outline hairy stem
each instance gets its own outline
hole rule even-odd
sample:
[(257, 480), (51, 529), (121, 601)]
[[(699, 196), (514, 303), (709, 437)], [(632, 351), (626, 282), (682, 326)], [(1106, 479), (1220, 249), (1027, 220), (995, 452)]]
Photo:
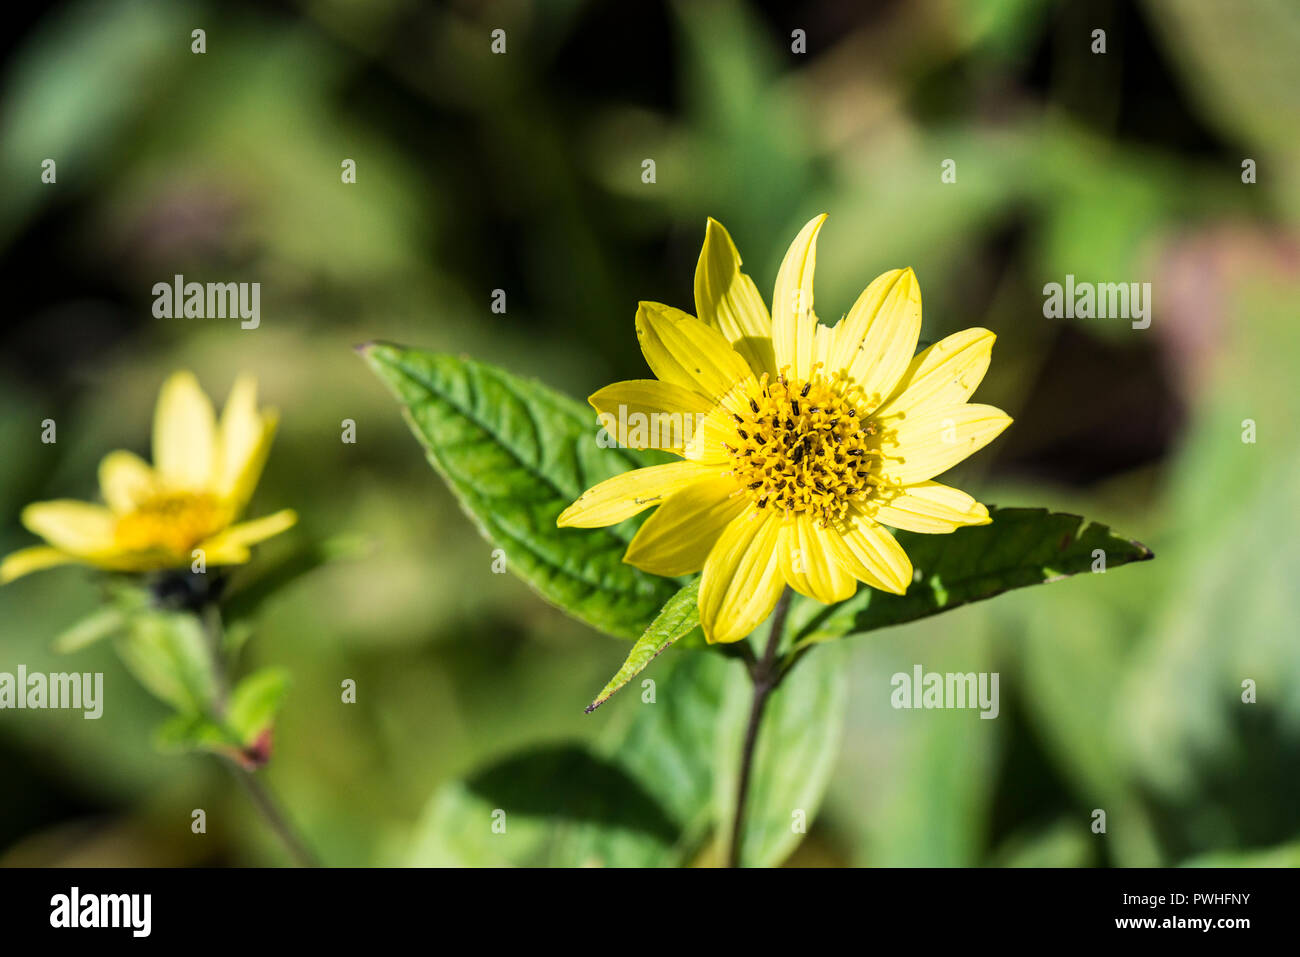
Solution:
[(753, 695), (745, 740), (743, 745), (729, 848), (728, 867), (740, 867), (745, 810), (752, 773), (752, 769), (759, 729), (767, 700), (784, 674), (778, 665), (777, 655), (792, 594), (788, 588), (783, 591), (772, 617), (770, 630), (762, 657), (750, 665), (749, 671), (753, 685)]

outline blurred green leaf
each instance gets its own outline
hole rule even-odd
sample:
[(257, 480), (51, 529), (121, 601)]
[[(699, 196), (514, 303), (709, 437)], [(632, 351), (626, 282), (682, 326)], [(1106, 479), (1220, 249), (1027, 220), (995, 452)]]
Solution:
[(289, 673), (283, 668), (266, 668), (253, 673), (241, 680), (231, 694), (227, 707), (226, 722), (241, 744), (249, 745), (271, 726), (290, 683)]
[(589, 714), (605, 702), (645, 668), (671, 644), (689, 634), (699, 626), (698, 599), (700, 582), (698, 578), (685, 586), (664, 605), (659, 614), (634, 645), (623, 665), (586, 710)]
[[(1256, 262), (1235, 276), (1228, 295), (1234, 322), (1215, 348), (1214, 365), (1197, 392), (1192, 427), (1172, 465), (1168, 520), (1176, 540), (1165, 593), (1149, 597), (1152, 616), (1145, 626), (1147, 639), (1119, 687), (1113, 723), (1124, 730), (1124, 759), (1153, 808), (1168, 863), (1223, 849), (1266, 847), (1294, 840), (1300, 792), (1300, 648), (1294, 639), (1300, 597), (1294, 583), (1300, 573), (1300, 500), (1300, 446), (1290, 425), (1300, 413), (1300, 395), (1294, 387), (1294, 358), (1300, 348), (1300, 328), (1293, 319), (1300, 282), (1271, 272), (1268, 262)], [(1258, 437), (1248, 442), (1243, 429), (1258, 419)], [(1247, 701), (1246, 681), (1255, 692)]]
[(57, 636), (53, 643), (54, 650), (61, 654), (71, 653), (89, 646), (120, 631), (127, 626), (128, 620), (122, 609), (109, 605), (96, 610)]
[(1255, 144), (1294, 156), (1295, 130), (1300, 122), (1300, 103), (1295, 94), (1300, 85), (1300, 62), (1294, 54), (1300, 39), (1300, 7), (1287, 0), (1259, 0), (1248, 5), (1248, 13), (1209, 0), (1146, 0), (1149, 20), (1168, 55), (1182, 74), (1183, 80), (1205, 107), (1204, 114), (1230, 136), (1245, 137)]
[(267, 667), (242, 679), (231, 694), (223, 718), (187, 711), (171, 716), (155, 732), (155, 745), (165, 752), (209, 751), (243, 759), (252, 753), (260, 736), (270, 728), (290, 682), (287, 670)]
[(147, 690), (185, 716), (208, 714), (216, 697), (217, 684), (207, 639), (201, 624), (193, 614), (181, 612), (147, 611), (132, 616), (128, 630), (117, 642), (117, 649), (125, 665)]
[(897, 538), (908, 553), (918, 576), (906, 594), (901, 596), (861, 587), (853, 598), (831, 607), (805, 601), (798, 605), (797, 646), (851, 634), (888, 627), (949, 610), (1020, 587), (1051, 582), (1092, 569), (1098, 558), (1093, 552), (1102, 551), (1106, 570), (1154, 557), (1146, 545), (1114, 535), (1108, 527), (1076, 516), (1039, 509), (989, 508), (992, 524), (962, 528), (950, 534), (933, 535), (899, 532)]
[(994, 866), (1028, 868), (1058, 867), (1084, 867), (1092, 863), (1097, 836), (1092, 834), (1086, 818), (1075, 820), (1061, 820), (1046, 828), (1031, 834), (1018, 834), (1007, 840), (993, 856)]
[(1186, 860), (1179, 866), (1190, 867), (1209, 867), (1213, 868), (1236, 867), (1300, 868), (1300, 841), (1260, 850), (1212, 852)]
[(896, 739), (896, 745), (907, 755), (893, 778), (873, 783), (882, 805), (865, 825), (871, 837), (868, 861), (872, 866), (970, 867), (979, 864), (995, 770), (994, 721), (985, 721), (968, 712), (952, 710), (926, 714), (923, 722), (912, 722)]
[(707, 836), (711, 818), (712, 766), (717, 731), (724, 722), (722, 688), (731, 665), (720, 655), (696, 651), (674, 659), (643, 702), (622, 699), (628, 708), (594, 747), (571, 744), (551, 745), (508, 757), (438, 791), (427, 808), (410, 863), (417, 866), (545, 865), (556, 866), (666, 866), (690, 862)]
[(596, 744), (598, 752), (608, 756), (636, 777), (682, 827), (681, 850), (684, 859), (689, 858), (706, 837), (713, 822), (712, 796), (715, 786), (715, 761), (718, 736), (746, 716), (725, 699), (727, 681), (742, 670), (728, 658), (712, 650), (685, 650), (663, 661), (654, 679), (643, 679), (641, 698), (621, 697), (618, 702), (601, 711), (601, 717), (613, 712), (618, 720), (612, 721)]
[(170, 717), (160, 725), (155, 734), (155, 745), (164, 752), (177, 753), (200, 750), (227, 753), (238, 750), (240, 743), (237, 737), (227, 728), (205, 717), (191, 714), (178, 714)]
[[(555, 865), (667, 865), (678, 828), (633, 777), (580, 745), (553, 745), (507, 758), (441, 790), (430, 811), (431, 825), (417, 842), (413, 862), (416, 866)], [(587, 831), (585, 846), (592, 856), (590, 860), (575, 859), (563, 850), (573, 831)]]
[(590, 410), (536, 382), (525, 381), (486, 364), (446, 355), (425, 353), (385, 344), (370, 344), (362, 350), (366, 359), (405, 407), (407, 419), (435, 467), (488, 539), (504, 549), (508, 566), (548, 600), (596, 628), (621, 637), (639, 637), (675, 590), (673, 582), (641, 571), (621, 561), (636, 526), (629, 521), (607, 529), (557, 529), (558, 514), (589, 487), (616, 474), (666, 460), (648, 452), (598, 446)]
[[(38, 177), (27, 175), (35, 156), (56, 158), (60, 184), (71, 181), (77, 190), (97, 181), (119, 142), (126, 138), (140, 110), (150, 101), (149, 82), (172, 77), (172, 69), (186, 57), (187, 18), (183, 7), (133, 0), (108, 4), (82, 1), (44, 19), (10, 68), (0, 129), (0, 168), (11, 185), (0, 200), (0, 245), (7, 245), (22, 221), (54, 194)], [(91, 88), (100, 92), (93, 104), (83, 94)]]
[[(741, 866), (778, 866), (796, 847), (815, 818), (837, 758), (847, 703), (848, 685), (843, 646), (834, 643), (808, 654), (769, 697), (757, 742), (744, 821)], [(719, 777), (714, 793), (716, 817), (725, 835), (730, 833), (736, 797), (740, 757), (747, 720), (734, 720), (720, 725), (717, 761)], [(739, 669), (731, 669), (723, 713), (747, 715), (753, 691), (749, 678)]]

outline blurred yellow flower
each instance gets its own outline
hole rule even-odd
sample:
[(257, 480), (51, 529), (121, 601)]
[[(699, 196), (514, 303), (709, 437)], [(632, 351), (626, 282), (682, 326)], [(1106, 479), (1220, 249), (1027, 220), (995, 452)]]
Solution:
[(826, 604), (850, 598), (859, 582), (893, 593), (904, 594), (914, 575), (910, 559), (884, 525), (915, 532), (940, 533), (990, 522), (986, 508), (964, 492), (931, 480), (1000, 435), (1012, 419), (995, 407), (967, 403), (988, 367), (995, 335), (978, 327), (953, 334), (914, 356), (921, 325), (921, 295), (912, 269), (888, 271), (870, 283), (844, 318), (833, 327), (820, 325), (813, 309), (814, 250), (825, 214), (810, 221), (793, 242), (778, 272), (770, 316), (727, 231), (710, 218), (695, 277), (696, 317), (660, 303), (641, 303), (635, 322), (642, 350), (656, 379), (615, 383), (589, 397), (595, 410), (622, 423), (638, 415), (687, 421), (687, 428), (642, 429), (631, 443), (676, 452), (683, 461), (631, 471), (590, 488), (559, 516), (559, 526), (610, 526), (655, 505), (660, 506), (633, 538), (624, 560), (654, 574), (677, 576), (703, 570), (698, 607), (704, 632), (710, 642), (734, 642), (746, 636), (769, 615), (786, 586)]
[(198, 548), (206, 565), (241, 564), (250, 558), (248, 547), (292, 527), (297, 516), (289, 509), (256, 520), (236, 523), (257, 485), (277, 425), (276, 412), (257, 409), (255, 380), (241, 376), (233, 386), (218, 424), (212, 404), (191, 372), (179, 371), (170, 376), (160, 391), (153, 428), (153, 468), (131, 452), (115, 451), (103, 458), (98, 471), (105, 506), (70, 499), (31, 503), (22, 512), (22, 524), (49, 543), (13, 552), (0, 563), (0, 583), (6, 583), (30, 572), (65, 563), (81, 563), (113, 571), (136, 572), (191, 566)]

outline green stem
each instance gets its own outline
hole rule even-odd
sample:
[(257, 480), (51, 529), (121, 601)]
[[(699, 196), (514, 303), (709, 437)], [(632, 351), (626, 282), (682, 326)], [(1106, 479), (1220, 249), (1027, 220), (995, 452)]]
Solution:
[(742, 751), (729, 849), (728, 867), (740, 867), (745, 810), (750, 784), (758, 734), (767, 700), (783, 676), (785, 670), (779, 667), (776, 656), (784, 628), (792, 593), (787, 587), (783, 592), (774, 612), (765, 649), (761, 657), (748, 668), (753, 685), (753, 694), (748, 724)]
[(319, 867), (320, 863), (284, 815), (270, 790), (248, 769), (233, 760), (226, 761), (236, 779), (244, 788), (251, 800), (266, 822), (285, 845), (290, 854), (299, 866), (311, 868)]
[[(269, 788), (248, 768), (233, 758), (227, 758), (226, 763), (264, 820), (285, 846), (293, 860), (301, 867), (319, 867), (320, 863), (285, 815)], [(214, 602), (208, 602), (198, 611), (208, 642), (216, 685), (216, 694), (213, 704), (214, 717), (217, 723), (224, 726), (225, 711), (229, 690), (229, 682), (224, 645), (224, 629), (219, 606)]]

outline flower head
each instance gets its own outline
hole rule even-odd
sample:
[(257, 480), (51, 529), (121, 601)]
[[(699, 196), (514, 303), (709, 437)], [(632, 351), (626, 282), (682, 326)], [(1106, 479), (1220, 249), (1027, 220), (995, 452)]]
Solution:
[(294, 525), (296, 514), (287, 509), (253, 521), (237, 522), (258, 482), (277, 425), (276, 412), (256, 408), (256, 382), (246, 376), (236, 380), (218, 423), (212, 404), (190, 372), (175, 372), (163, 385), (156, 408), (153, 432), (153, 467), (129, 451), (112, 451), (100, 464), (99, 479), (105, 506), (71, 499), (31, 503), (22, 512), (22, 524), (49, 543), (13, 552), (0, 563), (0, 584), (31, 572), (60, 564), (79, 563), (113, 571), (144, 572), (192, 565), (195, 549), (201, 550), (206, 565), (240, 564), (250, 559), (249, 547)]
[(636, 414), (687, 425), (639, 431), (633, 444), (675, 452), (682, 461), (632, 471), (602, 483), (582, 494), (557, 520), (560, 526), (597, 527), (619, 522), (652, 506), (660, 506), (633, 538), (624, 560), (654, 574), (677, 576), (702, 570), (699, 617), (708, 641), (729, 642), (743, 638), (769, 615), (785, 586), (824, 603), (840, 602), (855, 593), (857, 582), (902, 595), (914, 576), (909, 558), (885, 526), (929, 534), (990, 522), (986, 508), (967, 494), (931, 480), (988, 443), (1012, 421), (1001, 409), (967, 402), (988, 368), (995, 335), (978, 327), (954, 334), (914, 355), (921, 327), (921, 297), (912, 269), (893, 270), (876, 278), (834, 327), (820, 325), (812, 307), (815, 249), (824, 214), (808, 223), (793, 242), (778, 272), (770, 316), (726, 229), (710, 218), (695, 277), (696, 317), (666, 305), (642, 302), (635, 321), (641, 347), (655, 379), (615, 383), (589, 397), (597, 412), (621, 422)]

